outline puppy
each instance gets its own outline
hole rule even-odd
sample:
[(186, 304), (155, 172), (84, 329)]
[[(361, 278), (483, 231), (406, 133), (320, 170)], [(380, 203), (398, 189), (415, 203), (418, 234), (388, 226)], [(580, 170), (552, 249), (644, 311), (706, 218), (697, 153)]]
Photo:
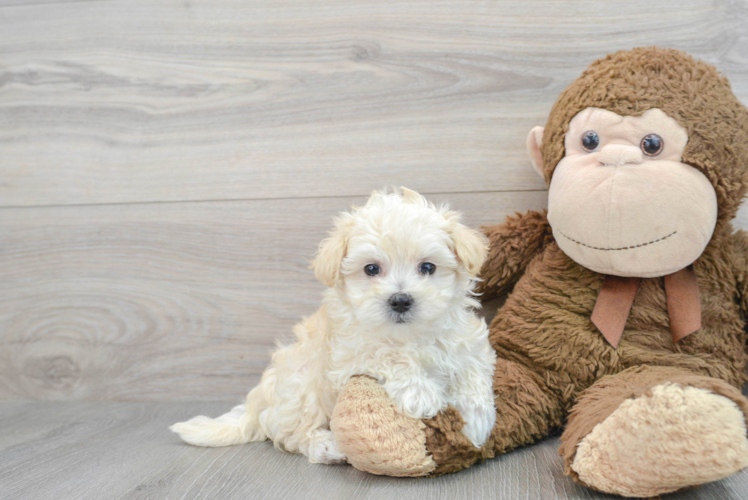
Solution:
[(401, 412), (416, 419), (431, 418), (450, 404), (459, 410), (466, 424), (461, 431), (479, 448), (489, 435), (496, 419), (492, 385), (496, 356), (489, 342), (486, 323), (473, 312), (479, 305), (472, 292), (476, 274), (485, 259), (488, 242), (481, 234), (459, 223), (459, 215), (443, 206), (437, 208), (415, 192), (402, 187), (402, 194), (373, 193), (365, 206), (339, 216), (329, 237), (322, 242), (312, 265), (317, 278), (331, 288), (325, 291), (321, 309), (295, 326), (296, 343), (278, 348), (259, 385), (249, 392), (246, 403), (215, 419), (202, 416), (169, 427), (188, 443), (200, 446), (223, 446), (272, 439), (277, 447), (306, 455), (313, 464), (345, 461), (328, 426), (339, 393), (351, 376), (365, 374), (378, 380)]

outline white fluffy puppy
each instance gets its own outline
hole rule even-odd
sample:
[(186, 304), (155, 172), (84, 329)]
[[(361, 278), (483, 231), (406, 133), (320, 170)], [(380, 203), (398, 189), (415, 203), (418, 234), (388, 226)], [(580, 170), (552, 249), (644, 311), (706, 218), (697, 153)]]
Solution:
[(298, 342), (278, 348), (259, 385), (249, 393), (245, 404), (216, 419), (200, 416), (170, 427), (187, 442), (199, 446), (223, 446), (272, 439), (277, 447), (306, 455), (311, 462), (331, 463), (345, 460), (328, 426), (339, 393), (351, 376), (363, 374), (377, 378), (402, 413), (415, 418), (430, 418), (451, 404), (459, 410), (466, 423), (462, 432), (478, 447), (488, 438), (496, 418), (492, 382), (496, 358), (489, 341), (486, 323), (473, 312), (479, 305), (472, 293), (475, 276), (486, 257), (487, 241), (481, 234), (459, 223), (459, 215), (445, 207), (435, 207), (414, 191), (402, 188), (402, 194), (373, 193), (365, 206), (340, 215), (330, 236), (322, 242), (313, 264), (316, 277), (330, 287), (324, 294), (322, 308), (294, 328)]

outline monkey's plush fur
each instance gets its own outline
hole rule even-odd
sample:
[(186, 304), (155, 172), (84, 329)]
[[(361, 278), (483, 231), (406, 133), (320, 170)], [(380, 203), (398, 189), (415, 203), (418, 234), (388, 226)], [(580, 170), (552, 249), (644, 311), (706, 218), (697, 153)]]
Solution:
[[(629, 496), (653, 496), (718, 479), (747, 466), (745, 435), (748, 400), (738, 391), (746, 380), (746, 321), (748, 317), (748, 233), (734, 230), (730, 224), (748, 188), (748, 111), (732, 93), (728, 81), (712, 67), (673, 49), (645, 48), (619, 52), (595, 62), (559, 96), (548, 119), (541, 147), (545, 180), (550, 183), (555, 167), (565, 154), (564, 137), (572, 118), (587, 107), (601, 108), (625, 116), (637, 116), (658, 107), (687, 130), (689, 139), (681, 161), (701, 171), (713, 185), (718, 201), (717, 225), (709, 244), (694, 265), (701, 296), (702, 328), (675, 344), (672, 339), (662, 278), (643, 278), (618, 349), (612, 347), (589, 319), (605, 276), (578, 265), (558, 248), (544, 213), (532, 212), (508, 218), (503, 224), (483, 229), (491, 242), (490, 255), (481, 272), (483, 299), (512, 292), (490, 326), (490, 339), (499, 356), (493, 384), (498, 415), (491, 436), (481, 449), (476, 449), (459, 431), (463, 424), (459, 413), (451, 408), (428, 420), (404, 422), (371, 379), (352, 378), (341, 397), (330, 425), (353, 466), (375, 473), (394, 475), (435, 475), (453, 472), (544, 437), (555, 428), (565, 427), (560, 450), (567, 474), (580, 483), (606, 492)], [(653, 441), (654, 465), (636, 454), (647, 442)]]

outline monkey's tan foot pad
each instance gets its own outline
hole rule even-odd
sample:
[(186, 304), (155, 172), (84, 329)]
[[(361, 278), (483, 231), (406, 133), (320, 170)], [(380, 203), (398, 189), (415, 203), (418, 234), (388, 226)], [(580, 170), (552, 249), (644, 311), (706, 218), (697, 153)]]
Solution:
[(351, 379), (342, 390), (332, 416), (330, 425), (340, 450), (345, 454), (349, 463), (360, 470), (379, 475), (400, 476), (425, 476), (434, 470), (437, 465), (426, 450), (425, 424), (420, 420), (411, 418), (398, 412), (385, 391), (377, 381), (367, 376), (358, 376)]
[(651, 497), (724, 478), (748, 466), (748, 443), (744, 414), (732, 400), (700, 388), (668, 383), (656, 386), (646, 395), (625, 401), (579, 443), (571, 466), (583, 483), (601, 491), (629, 497)]

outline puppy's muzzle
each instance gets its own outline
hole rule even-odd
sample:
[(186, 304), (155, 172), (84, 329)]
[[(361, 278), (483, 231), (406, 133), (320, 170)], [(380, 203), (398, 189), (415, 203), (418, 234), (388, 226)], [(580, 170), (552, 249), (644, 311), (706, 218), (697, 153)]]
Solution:
[(408, 311), (411, 307), (413, 303), (413, 299), (409, 294), (403, 293), (396, 293), (391, 296), (388, 301), (392, 309), (399, 314), (402, 314)]

